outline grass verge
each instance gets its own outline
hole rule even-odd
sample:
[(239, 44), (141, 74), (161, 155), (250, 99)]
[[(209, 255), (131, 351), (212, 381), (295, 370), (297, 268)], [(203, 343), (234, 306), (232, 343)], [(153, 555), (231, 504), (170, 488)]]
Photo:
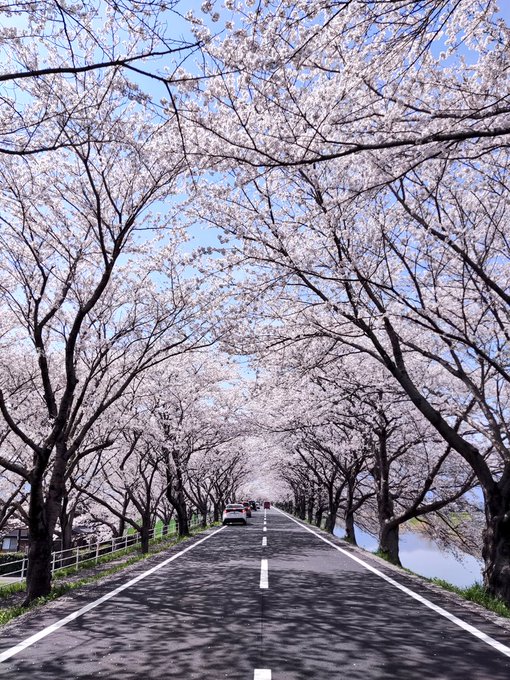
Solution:
[[(70, 582), (55, 582), (49, 595), (34, 600), (29, 606), (25, 607), (18, 605), (0, 610), (0, 625), (3, 625), (9, 621), (40, 605), (53, 601), (65, 594), (75, 589), (98, 580), (102, 578), (116, 573), (137, 562), (147, 558), (151, 555), (141, 555), (132, 557), (121, 564), (102, 571), (98, 574)], [(24, 583), (22, 588), (24, 592)]]
[(510, 618), (510, 608), (502, 600), (491, 595), (486, 591), (482, 584), (476, 583), (470, 586), (462, 588), (454, 585), (442, 579), (437, 578), (427, 579), (438, 586), (450, 592), (456, 593), (464, 599), (473, 602), (482, 606), (488, 610), (506, 618)]
[[(395, 565), (404, 571), (410, 574), (417, 575), (434, 584), (448, 591), (456, 594), (464, 599), (475, 603), (505, 618), (510, 618), (510, 607), (507, 606), (504, 601), (489, 594), (482, 584), (478, 583), (465, 587), (459, 587), (439, 578), (426, 578), (400, 565)], [(373, 554), (391, 563), (386, 552), (377, 550)]]

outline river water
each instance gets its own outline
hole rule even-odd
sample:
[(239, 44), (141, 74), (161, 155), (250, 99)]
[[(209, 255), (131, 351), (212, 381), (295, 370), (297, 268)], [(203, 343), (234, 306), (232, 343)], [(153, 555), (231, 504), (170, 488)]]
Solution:
[[(403, 566), (418, 574), (430, 578), (435, 577), (443, 579), (459, 587), (471, 586), (475, 581), (482, 582), (482, 562), (467, 554), (461, 553), (459, 557), (439, 546), (431, 540), (415, 532), (409, 531), (400, 531), (400, 559)], [(376, 538), (356, 527), (356, 534), (358, 545), (366, 550), (374, 552), (378, 545)], [(336, 536), (343, 537), (345, 533), (343, 526), (337, 525), (334, 532)]]

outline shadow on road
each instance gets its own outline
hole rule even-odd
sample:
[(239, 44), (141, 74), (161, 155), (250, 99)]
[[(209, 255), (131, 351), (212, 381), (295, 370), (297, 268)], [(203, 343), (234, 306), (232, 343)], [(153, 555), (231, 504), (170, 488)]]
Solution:
[[(213, 680), (229, 678), (253, 680), (253, 668), (271, 668), (273, 680), (422, 680), (509, 680), (510, 660), (410, 598), (323, 543), (282, 517), (272, 516), (268, 522), (268, 548), (261, 547), (261, 521), (246, 527), (230, 527), (209, 541), (29, 649), (5, 665), (8, 676), (21, 680), (70, 680), (79, 678)], [(259, 589), (261, 555), (269, 558), (269, 590)], [(84, 594), (75, 608), (87, 602)]]

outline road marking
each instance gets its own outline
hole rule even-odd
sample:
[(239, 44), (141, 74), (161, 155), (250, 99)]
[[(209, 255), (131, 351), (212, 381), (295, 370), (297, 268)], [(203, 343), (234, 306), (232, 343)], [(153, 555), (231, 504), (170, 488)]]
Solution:
[(263, 537), (262, 540), (262, 547), (267, 547), (267, 537)]
[(403, 585), (354, 555), (336, 545), (331, 541), (325, 538), (284, 512), (277, 508), (277, 510), (304, 529), (349, 558), (363, 566), (370, 571), (411, 597), (471, 634), (482, 641), (496, 649), (506, 656), (510, 658), (510, 647), (503, 644), (439, 606)]
[(267, 529), (264, 525), (263, 530), (264, 533), (265, 531), (266, 533)]
[(15, 646), (8, 649), (0, 654), (0, 663), (12, 657), (40, 640), (71, 622), (130, 587), (139, 581), (154, 573), (202, 543), (211, 538), (224, 529), (225, 526), (222, 527), (200, 540), (159, 564), (134, 578), (103, 596), (33, 635), (27, 638)]
[(269, 669), (255, 669), (254, 672), (254, 676), (253, 680), (271, 680), (271, 670)]
[(263, 589), (268, 589), (268, 560), (266, 559), (262, 559), (261, 561), (260, 584), (260, 588)]

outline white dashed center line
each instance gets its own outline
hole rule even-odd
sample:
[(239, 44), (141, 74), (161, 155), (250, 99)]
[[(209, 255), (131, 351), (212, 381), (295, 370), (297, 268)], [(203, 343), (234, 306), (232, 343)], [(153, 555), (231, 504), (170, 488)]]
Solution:
[(252, 680), (271, 680), (272, 676), (271, 675), (271, 670), (269, 669), (255, 669), (254, 672), (254, 679)]
[[(268, 589), (268, 559), (261, 559), (260, 586), (261, 589)], [(272, 674), (270, 669), (254, 669), (254, 673), (253, 680), (272, 680)], [(265, 535), (262, 539), (262, 547), (267, 547), (267, 538)], [(263, 527), (263, 532), (267, 532), (266, 526)], [(264, 514), (264, 526), (266, 523), (266, 518)]]
[(268, 560), (266, 559), (262, 559), (261, 561), (260, 584), (260, 588), (263, 589), (268, 589)]

